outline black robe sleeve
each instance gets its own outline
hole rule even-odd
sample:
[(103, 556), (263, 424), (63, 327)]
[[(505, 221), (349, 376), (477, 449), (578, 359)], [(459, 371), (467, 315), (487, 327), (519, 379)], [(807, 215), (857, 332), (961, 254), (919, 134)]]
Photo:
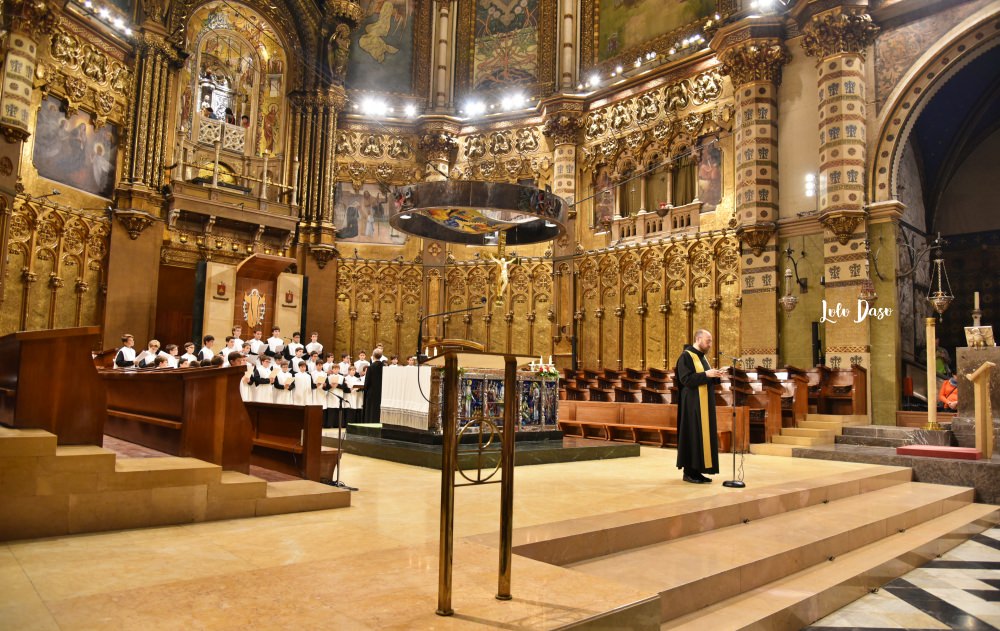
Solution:
[(721, 378), (709, 378), (706, 373), (696, 371), (693, 359), (686, 350), (677, 361), (675, 376), (678, 382), (684, 387), (691, 388), (695, 388), (702, 385), (711, 384), (717, 385), (721, 383)]
[(122, 368), (127, 367), (134, 366), (134, 362), (130, 362), (124, 359), (124, 355), (122, 351), (123, 350), (119, 350), (115, 358), (115, 366)]

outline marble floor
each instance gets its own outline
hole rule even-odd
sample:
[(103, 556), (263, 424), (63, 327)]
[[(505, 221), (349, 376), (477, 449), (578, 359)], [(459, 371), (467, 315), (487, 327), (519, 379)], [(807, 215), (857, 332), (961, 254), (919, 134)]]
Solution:
[(816, 622), (806, 631), (898, 629), (956, 629), (982, 631), (1000, 628), (1000, 528), (994, 528), (976, 536), (926, 565), (894, 580), (878, 591), (862, 598)]
[[(586, 618), (623, 602), (645, 602), (655, 595), (518, 556), (514, 557), (514, 602), (495, 601), (497, 550), (481, 540), (498, 529), (499, 484), (456, 489), (455, 617), (434, 616), (436, 603), (440, 476), (437, 471), (345, 454), (342, 480), (360, 489), (345, 509), (15, 542), (0, 544), (0, 630), (69, 629), (362, 629), (545, 628)], [(686, 485), (673, 465), (675, 451), (645, 447), (638, 458), (518, 467), (515, 472), (515, 528), (523, 528), (734, 492), (719, 485)], [(748, 455), (745, 466), (746, 481), (753, 488), (859, 470), (865, 464)], [(518, 593), (518, 580), (530, 575), (539, 593)]]

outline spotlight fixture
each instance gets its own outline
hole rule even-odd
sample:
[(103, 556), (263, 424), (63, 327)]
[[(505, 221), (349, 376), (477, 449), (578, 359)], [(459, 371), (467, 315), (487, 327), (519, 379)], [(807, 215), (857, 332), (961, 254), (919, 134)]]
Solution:
[(416, 106), (412, 103), (406, 105), (404, 109), (405, 116), (409, 118), (414, 118), (417, 114)]
[(408, 213), (404, 213), (399, 215), (399, 219), (406, 220), (407, 220), (411, 219), (412, 215)]
[(53, 188), (51, 192), (49, 193), (44, 194), (35, 198), (36, 199), (44, 199), (49, 197), (61, 195), (61, 191), (57, 189)]

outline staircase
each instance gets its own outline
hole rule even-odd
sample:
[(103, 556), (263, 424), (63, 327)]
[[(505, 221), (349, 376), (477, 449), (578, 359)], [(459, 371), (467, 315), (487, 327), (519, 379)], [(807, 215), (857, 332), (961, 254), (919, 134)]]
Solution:
[(899, 447), (913, 444), (913, 434), (917, 428), (877, 425), (859, 426), (845, 427), (842, 435), (836, 436), (835, 444), (844, 444), (883, 447)]
[[(789, 484), (787, 489), (768, 488), (711, 497), (701, 512), (682, 505), (678, 514), (642, 524), (608, 524), (596, 541), (613, 542), (614, 546), (573, 546), (572, 538), (584, 543), (586, 532), (562, 539), (550, 554), (565, 555), (568, 548), (575, 558), (562, 564), (570, 569), (660, 595), (661, 629), (799, 629), (951, 549), (968, 538), (995, 525), (1000, 519), (998, 507), (973, 503), (973, 489), (910, 482), (910, 470), (896, 467), (873, 467), (860, 472)], [(535, 558), (547, 556), (542, 541), (514, 551)]]
[(750, 449), (751, 454), (783, 456), (791, 456), (794, 448), (801, 447), (812, 447), (835, 444), (836, 438), (845, 432), (845, 428), (868, 425), (870, 421), (868, 415), (841, 415), (808, 413), (805, 421), (800, 422), (797, 428), (782, 428), (780, 435), (772, 436), (772, 443), (751, 444)]
[(269, 482), (232, 471), (223, 471), (220, 466), (192, 458), (172, 457), (118, 459), (111, 450), (89, 445), (57, 446), (55, 435), (42, 430), (16, 430), (0, 427), (0, 515), (0, 540), (30, 538), (187, 523), (346, 507), (350, 506), (351, 492), (309, 481)]

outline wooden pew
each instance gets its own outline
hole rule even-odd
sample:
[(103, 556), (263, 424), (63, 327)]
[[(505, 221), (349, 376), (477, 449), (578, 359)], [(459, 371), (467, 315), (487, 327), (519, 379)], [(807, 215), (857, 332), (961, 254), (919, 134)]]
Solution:
[(854, 365), (850, 369), (828, 370), (828, 377), (821, 388), (818, 407), (819, 413), (831, 414), (862, 415), (867, 413), (867, 370), (858, 365)]
[(58, 445), (83, 444), (102, 445), (105, 425), (107, 419), (105, 387), (94, 365), (91, 349), (96, 345), (100, 335), (100, 326), (19, 332), (0, 337), (0, 419), (0, 423), (11, 427), (43, 429), (56, 435)]
[(245, 373), (245, 367), (141, 370), (103, 370), (99, 372), (107, 390), (107, 421), (105, 432), (109, 435), (174, 455), (196, 458), (220, 465), (225, 469), (248, 473), (251, 459), (252, 433), (249, 416), (240, 396), (239, 381)]
[(252, 441), (251, 464), (313, 481), (329, 481), (339, 456), (337, 449), (322, 446), (323, 407), (316, 405), (301, 406), (245, 402), (252, 429)]
[(822, 365), (818, 365), (806, 371), (808, 394), (808, 412), (819, 413), (820, 397), (823, 386), (828, 377), (829, 369)]
[(804, 370), (791, 366), (785, 366), (788, 376), (782, 384), (786, 394), (782, 396), (783, 412), (783, 426), (790, 427), (797, 427), (800, 422), (805, 421), (808, 413), (808, 375)]
[(754, 392), (747, 400), (751, 408), (763, 409), (763, 442), (769, 443), (774, 435), (780, 435), (782, 426), (782, 405), (781, 398), (784, 390), (774, 371), (763, 367), (756, 367), (757, 383), (752, 385)]

